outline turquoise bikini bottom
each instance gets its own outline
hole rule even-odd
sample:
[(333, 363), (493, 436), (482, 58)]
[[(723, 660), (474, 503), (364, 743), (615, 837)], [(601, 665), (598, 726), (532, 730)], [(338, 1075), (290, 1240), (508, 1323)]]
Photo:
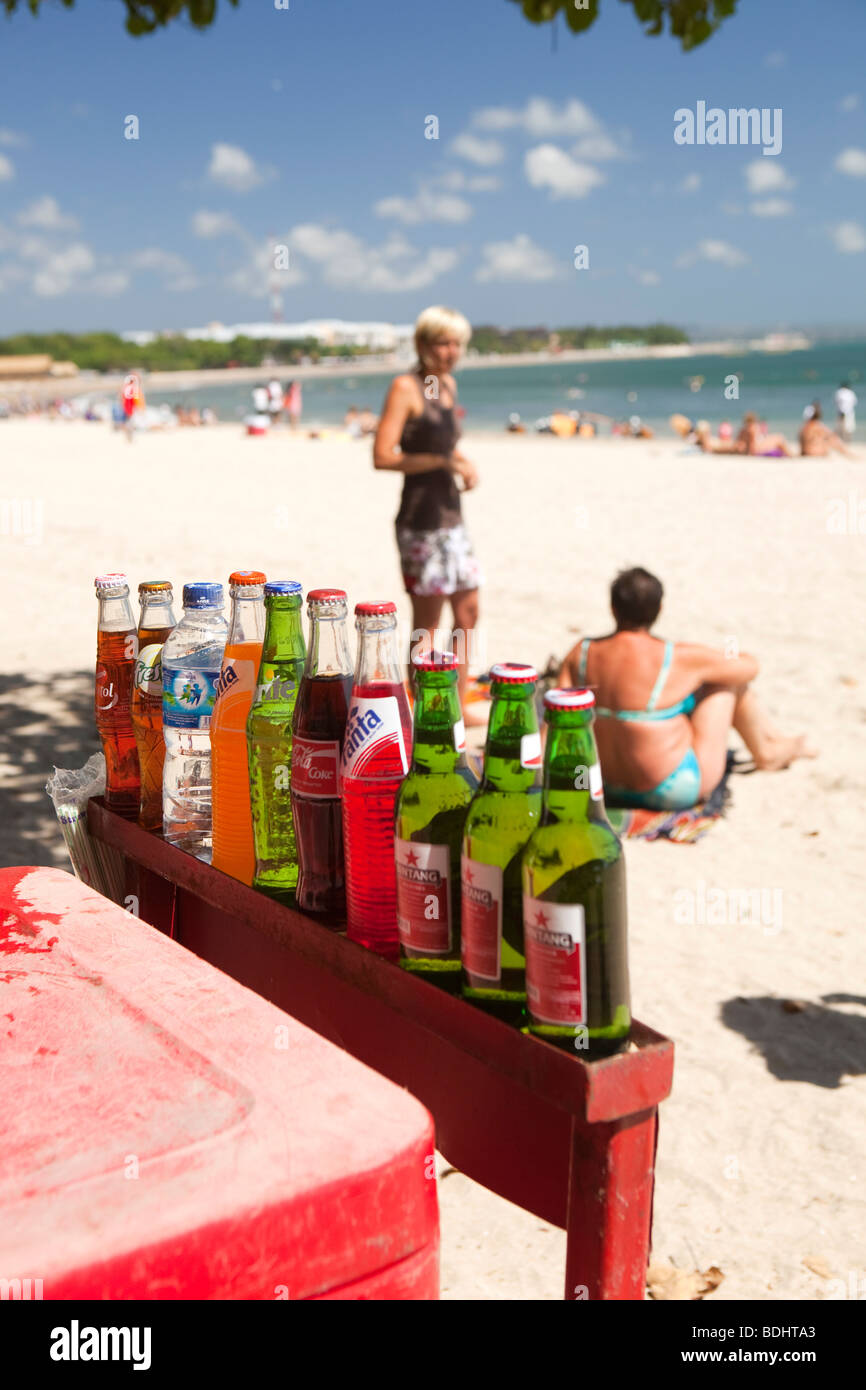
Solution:
[(690, 748), (676, 769), (655, 788), (642, 792), (614, 787), (605, 787), (605, 799), (613, 806), (659, 810), (682, 810), (694, 806), (699, 798), (701, 772), (694, 751)]

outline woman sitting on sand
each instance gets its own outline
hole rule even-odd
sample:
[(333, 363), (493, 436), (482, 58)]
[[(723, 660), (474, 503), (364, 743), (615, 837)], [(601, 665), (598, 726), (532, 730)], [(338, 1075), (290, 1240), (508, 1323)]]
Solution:
[(802, 425), (799, 435), (802, 456), (815, 457), (827, 457), (834, 448), (848, 458), (854, 457), (839, 437), (823, 423), (820, 402), (815, 401), (810, 408), (811, 412)]
[(733, 727), (745, 742), (758, 769), (784, 769), (797, 757), (816, 756), (803, 737), (784, 737), (772, 724), (749, 686), (759, 671), (757, 659), (745, 654), (731, 656), (697, 644), (667, 642), (649, 633), (660, 612), (663, 590), (660, 581), (641, 567), (621, 572), (610, 587), (616, 631), (600, 639), (585, 638), (568, 653), (559, 676), (559, 684), (568, 687), (590, 686), (596, 692), (597, 739), (607, 798), (614, 805), (662, 810), (684, 810), (710, 795), (725, 772), (729, 731)]

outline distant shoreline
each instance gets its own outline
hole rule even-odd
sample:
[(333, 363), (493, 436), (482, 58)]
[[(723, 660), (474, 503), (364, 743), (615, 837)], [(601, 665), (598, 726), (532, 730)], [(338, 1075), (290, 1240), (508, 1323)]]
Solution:
[[(711, 342), (593, 349), (565, 349), (560, 352), (533, 352), (468, 356), (461, 362), (458, 372), (489, 368), (578, 363), (676, 359), (761, 352), (785, 353), (807, 349), (813, 345), (804, 339), (783, 346), (771, 347), (731, 339)], [(272, 376), (302, 380), (340, 379), (391, 374), (410, 369), (412, 358), (393, 356), (372, 361), (361, 359), (352, 362), (326, 360), (306, 365), (279, 364), (274, 367), (242, 367), (140, 372), (145, 391), (182, 391), (223, 384), (261, 382)], [(0, 381), (0, 396), (27, 392), (41, 399), (118, 393), (124, 379), (122, 374), (85, 373), (69, 378), (10, 381)]]

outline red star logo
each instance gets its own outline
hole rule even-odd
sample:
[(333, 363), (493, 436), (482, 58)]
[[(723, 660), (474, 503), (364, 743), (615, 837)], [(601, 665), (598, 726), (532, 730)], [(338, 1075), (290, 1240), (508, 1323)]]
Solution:
[(407, 865), (415, 866), (418, 862), (418, 855), (412, 850), (407, 851), (406, 861)]
[(464, 871), (464, 877), (466, 881), (471, 884), (473, 881), (473, 871), (467, 867)]
[(549, 918), (545, 915), (543, 911), (539, 910), (534, 924), (540, 927), (544, 927), (548, 924)]

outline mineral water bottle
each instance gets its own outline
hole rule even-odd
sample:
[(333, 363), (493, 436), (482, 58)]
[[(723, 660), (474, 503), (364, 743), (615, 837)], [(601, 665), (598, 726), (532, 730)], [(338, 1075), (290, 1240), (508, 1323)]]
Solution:
[(264, 586), (267, 578), (261, 571), (238, 571), (230, 575), (231, 616), (210, 730), (213, 768), (213, 866), (243, 883), (252, 884), (255, 864), (249, 784), (247, 740), (247, 720), (254, 697), (264, 634)]
[(166, 841), (209, 863), (212, 845), (211, 745), (209, 727), (227, 634), (227, 625), (223, 612), (223, 585), (211, 582), (196, 582), (183, 586), (183, 617), (164, 644), (162, 655), (163, 696), (163, 728), (166, 750), (163, 774), (163, 828)]
[(523, 853), (523, 893), (528, 1031), (589, 1060), (616, 1052), (627, 1044), (630, 1026), (625, 863), (621, 842), (606, 818), (601, 771), (592, 727), (594, 695), (587, 689), (554, 689), (545, 694), (545, 720), (548, 725), (541, 818)]
[(105, 759), (105, 804), (111, 811), (133, 820), (138, 816), (140, 793), (139, 761), (131, 717), (131, 707), (135, 665), (138, 648), (136, 629), (129, 597), (128, 581), (124, 574), (111, 573), (95, 578), (95, 588), (99, 603), (94, 700), (95, 720)]
[(482, 784), (471, 803), (465, 824), (462, 860), (462, 936), (463, 996), (504, 1021), (517, 1024), (523, 1021), (525, 1005), (525, 966), (522, 903), (521, 853), (539, 818), (541, 795), (541, 743), (533, 693), (538, 674), (532, 666), (506, 662), (491, 668), (492, 705), (486, 742)]
[(143, 828), (153, 831), (162, 829), (162, 789), (165, 748), (162, 725), (162, 675), (161, 666), (162, 646), (175, 625), (172, 587), (169, 581), (149, 581), (139, 584), (140, 617), (137, 636), (138, 648), (132, 702), (132, 722), (139, 756), (141, 792), (138, 820)]
[(355, 674), (343, 748), (341, 771), (347, 906), (347, 937), (394, 960), (399, 960), (394, 845), (395, 804), (401, 783), (409, 768), (412, 742), (410, 709), (402, 679), (396, 644), (396, 606), (393, 602), (359, 603), (355, 609), (359, 642)]
[(305, 647), (301, 625), (302, 587), (297, 581), (267, 581), (264, 591), (266, 623), (256, 690), (247, 723), (249, 778), (255, 858), (253, 886), (286, 905), (294, 905), (298, 868), (291, 800), (292, 722), (305, 659)]
[(452, 652), (432, 652), (414, 659), (415, 694), (412, 766), (400, 789), (397, 803), (395, 852), (397, 881), (397, 905), (402, 967), (456, 994), (461, 989), (461, 906), (460, 883), (461, 847), (465, 818), (477, 781), (467, 762), (465, 734), (457, 691), (458, 659)]

